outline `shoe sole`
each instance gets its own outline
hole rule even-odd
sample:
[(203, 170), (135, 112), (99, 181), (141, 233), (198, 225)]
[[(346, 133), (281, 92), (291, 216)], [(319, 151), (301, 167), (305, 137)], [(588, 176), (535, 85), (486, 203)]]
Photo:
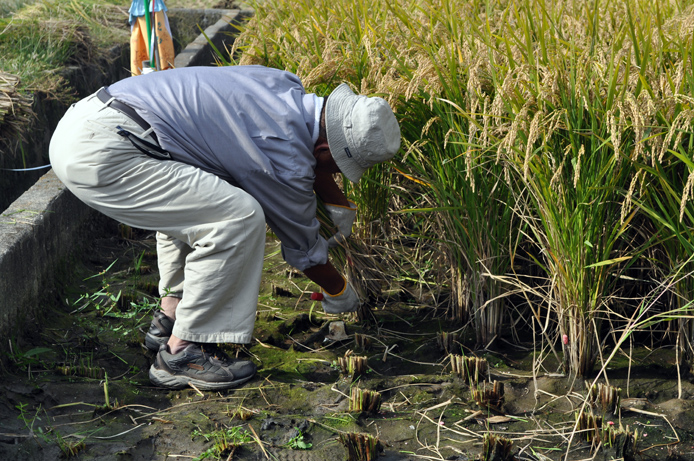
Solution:
[(146, 348), (154, 352), (158, 352), (161, 346), (167, 343), (170, 337), (161, 337), (152, 335), (148, 332), (145, 337), (145, 344)]
[(191, 384), (197, 388), (203, 390), (220, 390), (232, 388), (244, 383), (251, 379), (255, 374), (247, 377), (228, 382), (208, 382), (181, 375), (173, 375), (163, 370), (158, 369), (151, 365), (149, 372), (149, 377), (151, 382), (159, 386), (171, 389), (181, 389), (187, 387)]

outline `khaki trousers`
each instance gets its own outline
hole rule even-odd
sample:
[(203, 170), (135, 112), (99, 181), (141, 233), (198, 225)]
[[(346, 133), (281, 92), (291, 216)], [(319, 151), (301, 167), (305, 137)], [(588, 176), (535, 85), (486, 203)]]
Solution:
[(135, 149), (127, 139), (117, 134), (117, 125), (139, 136), (145, 134), (138, 125), (122, 113), (105, 105), (93, 95), (71, 107), (59, 123), (51, 141), (49, 152), (54, 172), (70, 191), (89, 206), (118, 221), (137, 228), (156, 230), (161, 295), (180, 296), (173, 335), (185, 340), (207, 343), (249, 343), (252, 337), (264, 254), (265, 222), (263, 211), (257, 201), (244, 191), (211, 174), (192, 166), (174, 161), (153, 159)]

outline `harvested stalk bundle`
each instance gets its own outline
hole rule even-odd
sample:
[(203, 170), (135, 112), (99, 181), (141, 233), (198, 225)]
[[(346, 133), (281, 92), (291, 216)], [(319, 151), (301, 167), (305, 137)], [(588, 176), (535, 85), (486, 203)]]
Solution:
[(376, 246), (367, 244), (364, 240), (352, 235), (342, 246), (345, 250), (346, 270), (347, 276), (357, 292), (363, 300), (371, 298), (376, 298), (381, 295), (382, 289), (383, 277), (387, 270), (381, 263), (383, 259), (379, 254)]
[(57, 366), (56, 368), (57, 372), (66, 376), (77, 376), (95, 379), (103, 379), (105, 375), (105, 370), (100, 367), (96, 367), (88, 366), (81, 364), (82, 365), (72, 366), (67, 365), (65, 366)]
[[(383, 274), (388, 273), (382, 263), (383, 257), (378, 252), (375, 246), (370, 244), (353, 234), (348, 238), (342, 240), (337, 247), (332, 250), (336, 267), (343, 266), (347, 279), (352, 285), (362, 301), (380, 296), (382, 291)], [(337, 228), (333, 226), (323, 204), (320, 204), (317, 212), (317, 216), (321, 224), (323, 235), (326, 239), (337, 232)], [(363, 304), (357, 314), (360, 320), (368, 318), (368, 310)]]
[(348, 461), (370, 461), (376, 459), (378, 455), (378, 446), (379, 442), (378, 438), (366, 433), (341, 433), (339, 437), (340, 441), (346, 448), (348, 452)]
[(251, 419), (254, 413), (252, 411), (245, 408), (239, 408), (234, 411), (228, 411), (227, 414), (229, 416), (238, 418), (239, 420), (246, 421)]
[(452, 371), (452, 373), (457, 374), (471, 386), (477, 385), (478, 383), (487, 379), (488, 375), (488, 364), (486, 359), (475, 357), (462, 356), (454, 354), (449, 355)]
[(481, 383), (483, 384), (471, 388), (471, 397), (480, 408), (500, 412), (504, 401), (504, 387), (503, 383), (496, 381), (492, 383)]
[(602, 425), (603, 417), (594, 415), (591, 409), (587, 410), (583, 409), (576, 415), (576, 428), (583, 439), (595, 445), (601, 442), (606, 434), (603, 430)]
[(361, 389), (357, 387), (353, 387), (351, 393), (349, 407), (349, 411), (372, 413), (378, 413), (381, 405), (381, 395), (379, 392), (366, 389)]
[(85, 450), (86, 446), (85, 442), (81, 440), (72, 442), (66, 441), (61, 437), (59, 436), (58, 442), (59, 448), (60, 448), (64, 458), (70, 458), (78, 455), (80, 451)]
[(511, 453), (513, 446), (513, 441), (490, 433), (485, 433), (483, 441), (482, 461), (510, 461), (516, 458)]
[(33, 115), (32, 106), (33, 98), (18, 92), (18, 88), (20, 81), (18, 77), (14, 75), (0, 71), (0, 140), (7, 140), (19, 137), (23, 137), (23, 131)]
[(616, 413), (616, 412), (620, 405), (620, 397), (621, 389), (605, 384), (599, 383), (591, 387), (588, 398), (591, 405), (595, 408), (600, 408), (603, 414), (610, 412)]
[(338, 360), (341, 370), (344, 375), (351, 376), (355, 378), (362, 375), (366, 373), (367, 365), (367, 358), (362, 356), (357, 356), (351, 355), (351, 351), (348, 351), (344, 357), (339, 357)]
[(453, 353), (454, 349), (456, 348), (459, 340), (459, 335), (455, 332), (440, 332), (437, 336), (437, 344), (440, 350), (449, 355)]
[(638, 431), (631, 432), (628, 425), (625, 429), (620, 427), (620, 429), (612, 431), (610, 435), (611, 437), (609, 441), (616, 448), (615, 455), (617, 459), (621, 458), (625, 461), (636, 461), (636, 446), (638, 439)]
[(371, 307), (367, 300), (378, 298), (382, 292), (383, 275), (387, 273), (387, 269), (383, 266), (381, 256), (377, 254), (375, 246), (369, 244), (353, 235), (340, 245), (341, 256), (336, 257), (336, 261), (344, 260), (344, 268), (347, 279), (359, 296), (362, 302), (356, 312), (357, 319), (361, 322), (368, 321), (371, 317)]
[(367, 336), (357, 333), (354, 334), (355, 347), (361, 350), (366, 350), (370, 347), (371, 343), (371, 339)]

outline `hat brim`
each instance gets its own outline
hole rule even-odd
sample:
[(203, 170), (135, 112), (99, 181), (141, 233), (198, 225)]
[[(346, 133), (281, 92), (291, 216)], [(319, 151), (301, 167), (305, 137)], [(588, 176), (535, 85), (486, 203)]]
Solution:
[(344, 120), (350, 120), (350, 113), (356, 101), (360, 97), (351, 90), (348, 84), (342, 83), (329, 95), (326, 105), (326, 130), (327, 140), (332, 156), (341, 172), (353, 183), (358, 183), (361, 177), (367, 168), (362, 167), (350, 159), (350, 155), (347, 141), (345, 133)]

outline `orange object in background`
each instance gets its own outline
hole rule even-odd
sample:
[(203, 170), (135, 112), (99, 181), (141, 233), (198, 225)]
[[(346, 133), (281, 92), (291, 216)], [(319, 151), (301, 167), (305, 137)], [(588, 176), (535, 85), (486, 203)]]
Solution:
[(130, 10), (131, 35), (130, 44), (130, 65), (132, 75), (138, 75), (152, 71), (169, 69), (173, 68), (174, 56), (174, 50), (169, 23), (166, 14), (166, 8), (162, 0), (134, 0)]

